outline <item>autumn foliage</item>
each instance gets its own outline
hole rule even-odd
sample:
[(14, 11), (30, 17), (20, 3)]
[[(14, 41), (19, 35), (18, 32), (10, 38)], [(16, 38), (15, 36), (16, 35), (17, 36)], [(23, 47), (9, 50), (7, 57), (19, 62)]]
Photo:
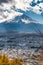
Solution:
[(9, 59), (8, 56), (7, 57), (4, 53), (3, 55), (0, 55), (0, 65), (26, 65), (24, 64), (23, 64), (23, 60), (19, 58), (15, 58), (12, 60)]
[(43, 59), (43, 51), (41, 51), (40, 54), (40, 58)]

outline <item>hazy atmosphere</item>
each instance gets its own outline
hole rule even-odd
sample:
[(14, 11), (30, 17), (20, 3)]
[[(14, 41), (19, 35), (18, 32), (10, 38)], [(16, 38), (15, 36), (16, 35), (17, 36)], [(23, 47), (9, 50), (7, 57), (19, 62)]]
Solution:
[(43, 0), (0, 0), (0, 65), (43, 65)]

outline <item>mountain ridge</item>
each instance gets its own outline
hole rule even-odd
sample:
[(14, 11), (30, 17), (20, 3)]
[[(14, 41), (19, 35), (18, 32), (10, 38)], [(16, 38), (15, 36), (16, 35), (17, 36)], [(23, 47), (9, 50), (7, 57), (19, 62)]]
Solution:
[(0, 31), (3, 31), (1, 30), (5, 31), (9, 31), (14, 30), (22, 32), (41, 32), (39, 31), (43, 32), (43, 24), (41, 24), (37, 23), (37, 21), (32, 19), (32, 18), (24, 14), (20, 16), (16, 16), (13, 20), (9, 21), (11, 22), (7, 21), (0, 23)]
[(33, 22), (26, 24), (25, 23), (21, 21), (21, 22), (16, 23), (18, 22), (13, 22), (7, 23), (9, 22), (0, 23), (0, 32), (1, 30), (5, 31), (4, 30), (8, 31), (11, 30), (9, 31), (14, 30), (26, 32), (38, 32), (39, 30), (43, 32), (43, 24), (33, 23)]

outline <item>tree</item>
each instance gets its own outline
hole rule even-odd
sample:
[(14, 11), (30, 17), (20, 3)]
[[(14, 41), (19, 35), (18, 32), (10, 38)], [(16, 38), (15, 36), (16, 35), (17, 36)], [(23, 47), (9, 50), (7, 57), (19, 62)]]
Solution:
[(9, 58), (4, 54), (1, 56), (0, 55), (1, 60), (0, 58), (0, 65), (9, 65)]
[(13, 59), (13, 60), (10, 65), (23, 65), (22, 61), (23, 63), (23, 60), (22, 59), (17, 58)]

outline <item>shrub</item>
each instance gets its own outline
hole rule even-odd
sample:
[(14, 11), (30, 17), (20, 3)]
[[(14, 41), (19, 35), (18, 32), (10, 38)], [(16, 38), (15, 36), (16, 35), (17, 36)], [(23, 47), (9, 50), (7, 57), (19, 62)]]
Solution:
[(2, 55), (0, 55), (0, 65), (23, 65), (23, 60), (19, 58), (15, 58), (11, 60), (8, 58), (9, 57), (4, 54)]
[(9, 65), (9, 59), (4, 53), (1, 57), (0, 55), (0, 65)]

